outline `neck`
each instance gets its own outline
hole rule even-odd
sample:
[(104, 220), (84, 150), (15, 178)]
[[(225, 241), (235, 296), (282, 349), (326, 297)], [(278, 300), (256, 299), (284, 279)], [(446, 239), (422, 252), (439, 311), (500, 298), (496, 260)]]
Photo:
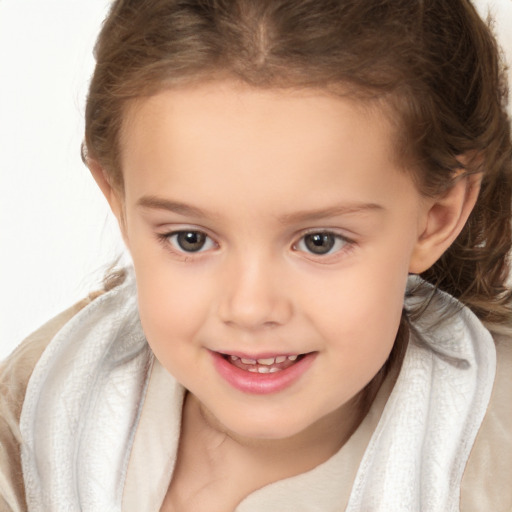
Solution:
[(181, 510), (176, 504), (183, 504), (182, 510), (190, 510), (191, 502), (204, 504), (203, 509), (198, 504), (194, 510), (233, 510), (249, 494), (271, 483), (309, 471), (327, 460), (342, 447), (357, 428), (367, 412), (384, 378), (383, 374), (377, 376), (365, 390), (352, 400), (295, 435), (282, 439), (249, 439), (230, 432), (192, 395), (188, 394), (185, 400), (177, 462), (166, 500), (173, 505), (169, 510)]
[[(257, 439), (240, 436), (228, 430), (191, 394), (186, 399), (185, 414), (190, 426), (202, 440), (209, 459), (215, 463), (216, 459), (226, 461), (226, 454), (232, 454), (234, 460), (250, 462), (250, 466), (256, 473), (260, 470), (271, 482), (306, 472), (324, 462), (337, 452), (346, 442), (357, 428), (367, 412), (368, 394), (364, 391), (346, 404), (320, 419), (306, 429), (290, 437), (279, 439)], [(372, 401), (378, 387), (372, 386)]]

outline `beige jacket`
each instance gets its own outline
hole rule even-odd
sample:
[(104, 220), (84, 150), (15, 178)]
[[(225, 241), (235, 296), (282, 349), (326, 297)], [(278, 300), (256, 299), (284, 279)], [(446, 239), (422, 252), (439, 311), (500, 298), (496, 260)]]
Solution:
[[(480, 430), (465, 471), (461, 491), (461, 512), (512, 512), (512, 402), (510, 398), (512, 390), (512, 340), (498, 337), (497, 342), (497, 374), (489, 408)], [(84, 300), (50, 321), (24, 341), (0, 367), (0, 512), (16, 512), (26, 510), (19, 452), (18, 424), (27, 384), (34, 366), (48, 343), (60, 328), (75, 314), (90, 301)], [(383, 400), (377, 401), (364, 424), (344, 448), (344, 458), (354, 462), (353, 475), (378, 420), (385, 401), (385, 395)], [(137, 474), (135, 451), (134, 463), (129, 472), (124, 496), (132, 496), (133, 500), (141, 488), (131, 484), (138, 479), (129, 477)], [(281, 494), (270, 498), (274, 510), (279, 510), (279, 500), (283, 498)], [(347, 478), (346, 488), (343, 493), (348, 499), (352, 480)], [(138, 435), (144, 434), (144, 414)], [(317, 471), (314, 478), (322, 480), (322, 473)]]
[(27, 385), (33, 369), (45, 348), (61, 327), (91, 301), (86, 298), (52, 319), (23, 341), (8, 358), (0, 363), (0, 512), (12, 512), (25, 511), (26, 507), (20, 457), (18, 426)]

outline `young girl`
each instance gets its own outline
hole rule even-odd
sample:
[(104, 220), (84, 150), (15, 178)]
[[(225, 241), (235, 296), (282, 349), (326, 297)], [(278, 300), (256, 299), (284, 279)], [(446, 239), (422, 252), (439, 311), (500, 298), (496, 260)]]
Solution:
[(83, 157), (116, 216), (134, 265), (109, 280), (107, 289), (59, 316), (23, 344), (2, 366), (0, 484), (3, 510), (58, 511), (140, 511), (248, 512), (263, 511), (512, 511), (511, 290), (506, 286), (511, 235), (512, 151), (498, 51), (493, 38), (468, 1), (350, 0), (120, 0), (114, 2), (96, 45), (97, 64), (88, 96)]

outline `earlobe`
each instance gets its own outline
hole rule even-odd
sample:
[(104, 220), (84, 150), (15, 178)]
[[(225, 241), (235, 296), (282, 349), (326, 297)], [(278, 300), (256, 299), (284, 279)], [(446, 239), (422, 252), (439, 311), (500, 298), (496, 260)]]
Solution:
[(432, 266), (453, 243), (462, 230), (477, 200), (480, 189), (482, 175), (480, 174), (461, 175), (449, 189), (439, 197), (433, 199), (427, 206), (422, 230), (415, 247), (411, 258), (409, 272), (415, 274), (420, 274)]

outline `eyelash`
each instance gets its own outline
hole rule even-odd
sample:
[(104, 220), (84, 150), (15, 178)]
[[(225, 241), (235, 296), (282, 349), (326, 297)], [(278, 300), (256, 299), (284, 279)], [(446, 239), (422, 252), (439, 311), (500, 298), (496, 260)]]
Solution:
[[(292, 250), (305, 253), (310, 258), (321, 260), (325, 260), (330, 257), (334, 257), (339, 254), (347, 252), (354, 248), (355, 242), (333, 231), (325, 230), (314, 230), (302, 234), (298, 241), (292, 245)], [(206, 252), (219, 245), (207, 234), (203, 231), (196, 229), (182, 229), (161, 234), (157, 234), (159, 241), (163, 244), (165, 248), (176, 254), (187, 257)], [(204, 238), (204, 244), (196, 250), (186, 250), (179, 241), (179, 236), (194, 235)], [(314, 237), (308, 242), (313, 242), (314, 246), (321, 247), (315, 243), (314, 236), (320, 243), (326, 241), (326, 237), (330, 237), (331, 247), (324, 253), (319, 252), (315, 253), (308, 244), (307, 237)], [(323, 240), (318, 238), (323, 236)]]

